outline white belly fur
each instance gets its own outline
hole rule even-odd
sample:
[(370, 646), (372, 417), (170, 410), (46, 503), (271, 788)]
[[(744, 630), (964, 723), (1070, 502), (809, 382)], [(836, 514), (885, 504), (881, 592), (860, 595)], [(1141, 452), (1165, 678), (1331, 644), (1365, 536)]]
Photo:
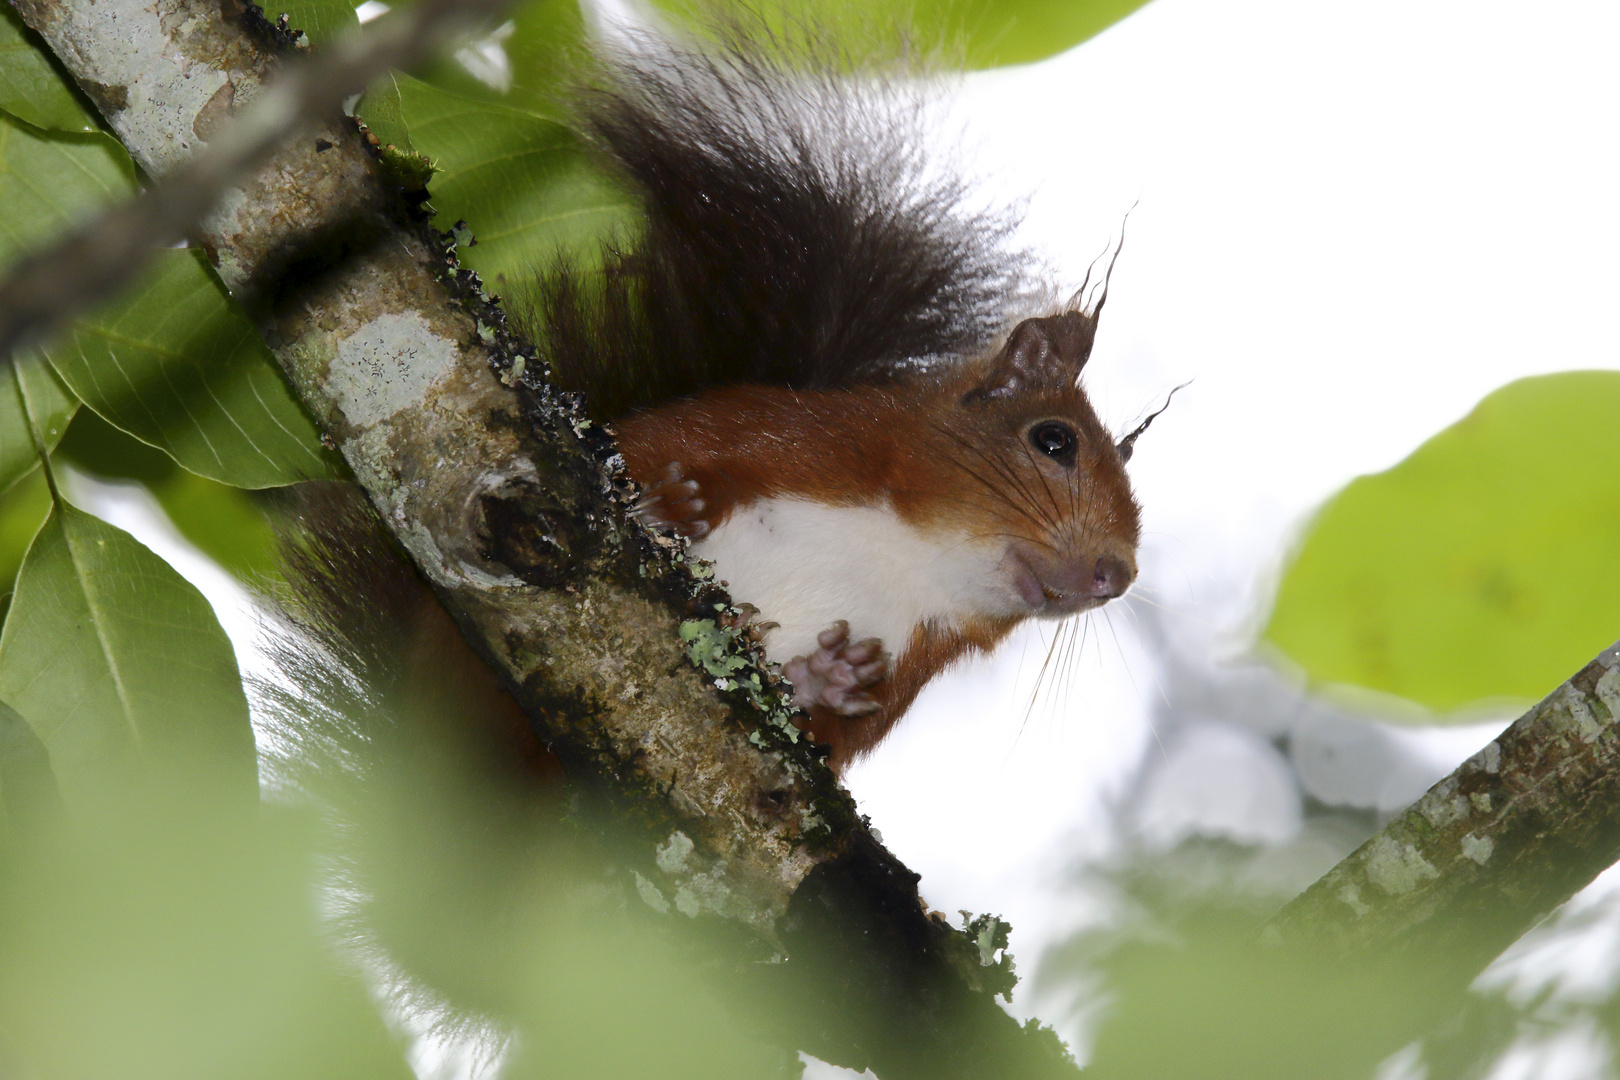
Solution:
[(852, 641), (875, 636), (897, 658), (917, 625), (929, 621), (948, 627), (965, 613), (1001, 611), (1006, 607), (1005, 587), (998, 588), (1003, 545), (958, 535), (927, 533), (906, 524), (889, 507), (837, 507), (800, 499), (772, 497), (735, 510), (728, 520), (691, 548), (694, 554), (715, 563), (717, 577), (728, 583), (733, 601), (758, 607), (761, 620), (781, 623), (765, 637), (768, 657), (778, 664), (813, 651), (816, 635), (840, 618), (849, 621)]

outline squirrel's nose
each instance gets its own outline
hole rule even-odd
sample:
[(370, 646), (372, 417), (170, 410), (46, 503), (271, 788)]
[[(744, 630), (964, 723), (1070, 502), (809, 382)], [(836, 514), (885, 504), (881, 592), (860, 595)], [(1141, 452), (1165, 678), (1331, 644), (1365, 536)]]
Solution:
[(1104, 555), (1098, 558), (1093, 571), (1089, 591), (1091, 596), (1098, 599), (1109, 600), (1121, 596), (1128, 588), (1135, 576), (1135, 569), (1123, 560), (1113, 556)]

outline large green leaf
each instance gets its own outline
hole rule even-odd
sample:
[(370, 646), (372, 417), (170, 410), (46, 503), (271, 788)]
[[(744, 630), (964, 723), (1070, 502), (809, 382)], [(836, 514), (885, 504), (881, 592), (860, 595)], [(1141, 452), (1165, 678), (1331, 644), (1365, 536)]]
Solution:
[(0, 642), (0, 697), (26, 719), (47, 750), (68, 804), (105, 808), (105, 800), (147, 774), (169, 784), (182, 775), (210, 791), (220, 790), (243, 800), (257, 797), (255, 748), (242, 686), (231, 646), (204, 598), (169, 566), (126, 533), (58, 500), (25, 557)]
[(0, 109), (36, 127), (74, 132), (91, 132), (97, 130), (94, 119), (80, 102), (62, 74), (55, 69), (43, 46), (8, 4), (0, 12)]
[[(515, 7), (508, 22), (489, 37), (508, 66), (506, 85), (491, 85), (473, 74), (464, 61), (469, 53), (480, 52), (480, 40), (424, 66), (416, 75), (420, 79), (439, 88), (468, 97), (488, 101), (553, 120), (564, 120), (564, 112), (559, 106), (560, 92), (577, 78), (578, 60), (584, 38), (584, 24), (578, 0), (530, 0)], [(486, 78), (495, 73), (488, 57), (474, 57), (473, 63)]]
[(315, 46), (321, 45), (359, 25), (354, 4), (344, 0), (281, 0), (264, 7), (267, 16), (274, 19), (284, 14), (291, 30), (304, 32)]
[(591, 252), (595, 240), (625, 219), (630, 205), (625, 196), (604, 182), (590, 163), (577, 135), (561, 124), (533, 113), (441, 89), (408, 76), (396, 76), (401, 121), (415, 150), (431, 159), (437, 170), (431, 182), (432, 203), (438, 213), (434, 224), (446, 230), (462, 219), (469, 223), (478, 243), (462, 252), (462, 261), (494, 288), (511, 287), (531, 277), (536, 267), (563, 249)]
[(9, 604), (16, 577), (26, 553), (49, 513), (51, 506), (50, 494), (41, 472), (37, 468), (24, 476), (0, 496), (0, 598), (0, 612), (4, 611)]
[(183, 536), (221, 566), (246, 581), (259, 583), (279, 573), (281, 563), (274, 534), (261, 507), (262, 494), (215, 482), (179, 467), (169, 456), (112, 426), (87, 408), (74, 418), (54, 457), (102, 479), (133, 481), (145, 485)]
[[(773, 30), (787, 26), (783, 40), (791, 41), (807, 32), (837, 41), (844, 52), (860, 60), (866, 42), (877, 56), (891, 55), (901, 43), (928, 53), (939, 51), (946, 59), (976, 69), (1033, 62), (1061, 53), (1100, 33), (1144, 5), (1147, 0), (888, 0), (801, 0), (790, 5), (779, 2), (765, 4), (761, 17)], [(706, 6), (687, 0), (653, 0), (660, 8), (682, 17), (699, 11), (699, 23), (712, 19)]]
[(17, 381), (19, 377), (29, 380), (40, 436), (47, 450), (58, 443), (78, 408), (78, 402), (40, 356), (31, 352), (18, 352), (4, 369), (6, 377), (0, 379), (0, 492), (7, 490), (38, 463), (38, 452)]
[(251, 324), (230, 300), (197, 250), (163, 251), (135, 288), (119, 301), (80, 320), (47, 350), (50, 360), (65, 383), (89, 407), (121, 429), (168, 453), (185, 468), (220, 482), (246, 488), (263, 488), (334, 474), (334, 460), (322, 450), (318, 430), (292, 394)]
[(1573, 372), (1516, 381), (1486, 397), (1468, 417), (1437, 435), (1390, 471), (1354, 480), (1319, 513), (1282, 581), (1266, 637), (1319, 679), (1394, 693), (1440, 710), (1494, 697), (1533, 699), (1545, 695), (1620, 634), (1620, 372)]
[(111, 199), (135, 191), (133, 164), (117, 141), (102, 134), (70, 135), (39, 132), (0, 112), (0, 267), (12, 261), (23, 251), (36, 246), (71, 223), (78, 222)]

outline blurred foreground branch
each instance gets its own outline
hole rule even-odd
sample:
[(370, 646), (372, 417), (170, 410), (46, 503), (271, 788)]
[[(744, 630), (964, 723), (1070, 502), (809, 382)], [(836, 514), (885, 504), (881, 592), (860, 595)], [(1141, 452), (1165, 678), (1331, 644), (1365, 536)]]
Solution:
[[(250, 171), (316, 118), (339, 115), (343, 104), (392, 68), (411, 66), (499, 15), (513, 0), (425, 0), (407, 9), (386, 14), (363, 32), (347, 35), (313, 61), (285, 64), (273, 83), (260, 85), (251, 68), (218, 85), (202, 104), (189, 133), (176, 131), (171, 145), (151, 147), (142, 164), (165, 181), (88, 223), (51, 248), (21, 260), (0, 285), (0, 355), (8, 355), (21, 338), (45, 335), (77, 314), (112, 296), (142, 269), (151, 250), (180, 241)], [(116, 102), (129, 99), (122, 56), (101, 58), (95, 51), (77, 54), (84, 64), (80, 82), (128, 146), (151, 119)], [(72, 22), (47, 18), (50, 7), (36, 0), (17, 0), (16, 6), (30, 24), (43, 32), (59, 55), (78, 44)], [(184, 156), (192, 144), (201, 148), (194, 155)]]
[[(18, 0), (25, 19), (43, 36), (158, 186), (145, 209), (114, 218), (119, 237), (81, 233), (71, 253), (42, 255), (29, 272), (43, 282), (14, 297), (6, 340), (71, 310), (59, 267), (75, 267), (109, 289), (133, 254), (193, 220), (201, 245), (391, 529), (479, 651), (505, 678), (581, 794), (614, 817), (635, 839), (617, 849), (650, 906), (718, 928), (716, 950), (757, 1004), (756, 1020), (784, 1044), (893, 1078), (1072, 1076), (1075, 1069), (1052, 1032), (1020, 1027), (993, 1002), (1010, 977), (985, 946), (924, 913), (914, 875), (883, 849), (790, 719), (790, 705), (775, 680), (713, 617), (724, 598), (675, 546), (657, 546), (625, 512), (630, 492), (610, 437), (544, 383), (544, 367), (436, 238), (381, 180), (355, 126), (328, 107), (379, 65), (409, 54), (460, 16), (396, 24), (396, 47), (338, 46), (349, 60), (281, 94), (269, 88), (279, 49), (261, 16), (215, 0)], [(232, 170), (263, 155), (274, 131), (303, 131), (248, 174)], [(231, 133), (236, 112), (257, 99), (266, 103), (251, 132)], [(220, 208), (197, 219), (205, 200), (222, 190)], [(487, 16), (494, 3), (462, 6), (463, 11)]]

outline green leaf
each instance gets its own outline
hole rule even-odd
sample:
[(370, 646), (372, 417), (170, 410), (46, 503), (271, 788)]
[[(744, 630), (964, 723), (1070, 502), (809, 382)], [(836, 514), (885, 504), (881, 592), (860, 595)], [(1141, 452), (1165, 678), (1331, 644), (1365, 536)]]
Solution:
[(392, 146), (398, 150), (410, 153), (416, 152), (402, 114), (398, 80), (403, 77), (399, 73), (391, 72), (366, 90), (356, 110), (356, 115), (360, 117), (381, 146)]
[(31, 472), (26, 473), (8, 490), (0, 495), (0, 591), (8, 606), (18, 572), (28, 549), (48, 515), (51, 505), (50, 494), (41, 471), (36, 468)]
[(17, 352), (7, 367), (7, 378), (0, 379), (0, 492), (7, 490), (38, 463), (38, 453), (20, 395), (19, 378), (27, 380), (40, 427), (40, 434), (47, 450), (59, 443), (80, 403), (61, 382), (43, 359), (33, 352)]
[(396, 76), (402, 119), (415, 150), (429, 157), (438, 171), (431, 181), (431, 202), (438, 212), (433, 224), (446, 231), (462, 219), (471, 226), (477, 245), (462, 251), (462, 263), (475, 270), (493, 287), (515, 285), (532, 277), (536, 266), (564, 248), (593, 254), (596, 239), (627, 220), (631, 200), (603, 181), (591, 164), (577, 135), (561, 124), (521, 110), (442, 90), (409, 76)]
[[(479, 52), (479, 40), (431, 63), (414, 73), (420, 80), (451, 93), (506, 106), (544, 118), (562, 121), (566, 113), (558, 106), (562, 93), (576, 78), (584, 37), (584, 24), (578, 0), (531, 0), (516, 7), (507, 23), (490, 36), (509, 67), (509, 86), (491, 85), (472, 74), (464, 60)], [(473, 64), (487, 76), (495, 74), (487, 58), (473, 56)]]
[(131, 782), (153, 774), (164, 784), (178, 781), (237, 799), (257, 799), (255, 747), (242, 685), (231, 646), (205, 599), (169, 566), (126, 533), (58, 500), (25, 557), (0, 643), (0, 697), (25, 718), (48, 751), (67, 804), (102, 808)]
[(180, 465), (203, 476), (239, 487), (262, 488), (336, 474), (334, 459), (322, 449), (318, 431), (293, 394), (247, 318), (234, 306), (197, 250), (163, 251), (135, 289), (116, 303), (80, 320), (46, 351), (56, 371), (82, 401), (114, 425), (171, 455)]
[(176, 465), (170, 456), (133, 438), (87, 409), (74, 418), (54, 457), (71, 463), (75, 468), (107, 480), (140, 482), (155, 497), (181, 534), (210, 558), (246, 582), (259, 583), (278, 574), (281, 564), (273, 531), (261, 507), (261, 495), (201, 477)]
[[(976, 69), (1034, 62), (1062, 53), (1093, 37), (1143, 6), (1147, 0), (923, 0), (906, 6), (910, 12), (916, 41), (926, 44), (941, 42), (947, 49), (961, 47), (965, 66)], [(871, 11), (866, 5), (855, 0), (835, 0), (840, 8), (857, 11)]]
[(1487, 396), (1468, 417), (1437, 435), (1388, 472), (1356, 479), (1328, 503), (1312, 524), (1283, 580), (1265, 637), (1318, 679), (1394, 693), (1439, 710), (1495, 697), (1537, 700), (1620, 636), (1620, 423), (1620, 372), (1567, 372), (1513, 382)]
[(71, 135), (39, 132), (0, 112), (0, 267), (14, 260), (21, 252), (39, 245), (69, 225), (81, 221), (110, 200), (136, 190), (133, 164), (117, 141), (103, 134)]
[(281, 0), (263, 7), (268, 18), (274, 20), (285, 13), (290, 30), (304, 32), (313, 44), (319, 46), (327, 43), (348, 30), (358, 27), (359, 23), (355, 11), (356, 5), (345, 0)]
[[(808, 33), (840, 43), (844, 52), (861, 59), (863, 42), (872, 42), (871, 53), (881, 57), (893, 54), (901, 44), (928, 53), (939, 50), (947, 60), (975, 69), (1033, 62), (1053, 56), (1088, 40), (1143, 6), (1147, 0), (891, 0), (886, 5), (867, 0), (809, 0), (793, 4), (767, 3), (759, 17), (775, 32), (787, 27), (781, 39), (790, 42)], [(659, 8), (685, 18), (698, 11), (697, 25), (713, 19), (707, 8), (687, 0), (653, 0)]]
[(8, 4), (0, 12), (0, 109), (38, 128), (82, 133), (98, 130), (93, 116), (81, 103), (64, 75), (57, 71), (43, 45)]
[(60, 801), (47, 752), (25, 720), (11, 707), (0, 700), (0, 844), (11, 834), (30, 829)]

